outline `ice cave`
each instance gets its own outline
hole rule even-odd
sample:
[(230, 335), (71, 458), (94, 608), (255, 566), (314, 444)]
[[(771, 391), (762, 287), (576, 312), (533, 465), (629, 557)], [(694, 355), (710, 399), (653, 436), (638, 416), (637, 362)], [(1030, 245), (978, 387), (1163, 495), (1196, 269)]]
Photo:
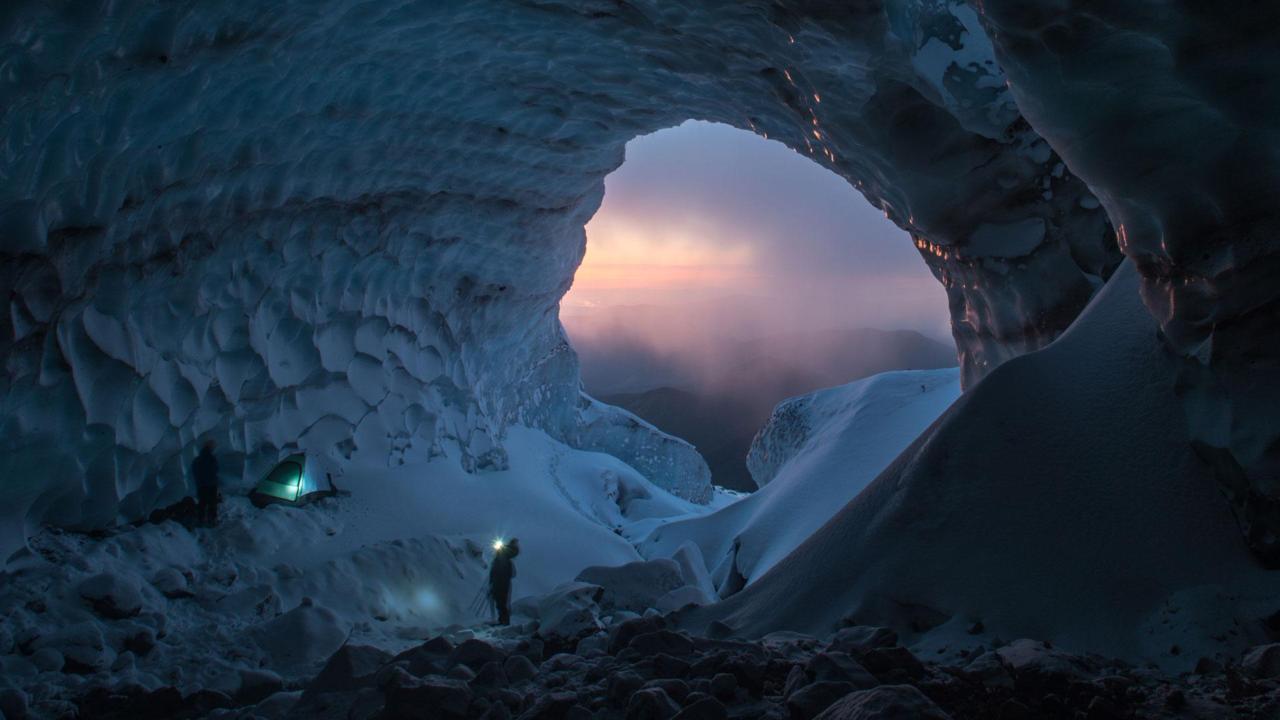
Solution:
[[(189, 717), (266, 718), (1274, 718), (1280, 715), (1280, 54), (1276, 3), (1096, 2), (1077, 0), (478, 0), (211, 2), (11, 0), (0, 12), (0, 593), (0, 718)], [(559, 310), (587, 248), (585, 231), (630, 140), (692, 120), (720, 123), (779, 142), (843, 179), (896, 225), (945, 292), (958, 372), (878, 375), (782, 401), (754, 439), (747, 462), (760, 489), (745, 496), (719, 490), (694, 446), (587, 392)], [(330, 480), (333, 495), (302, 506), (254, 506), (247, 495), (279, 461), (298, 455)], [(209, 487), (223, 501), (216, 524), (190, 520)], [(510, 612), (510, 624), (493, 624), (489, 604)]]

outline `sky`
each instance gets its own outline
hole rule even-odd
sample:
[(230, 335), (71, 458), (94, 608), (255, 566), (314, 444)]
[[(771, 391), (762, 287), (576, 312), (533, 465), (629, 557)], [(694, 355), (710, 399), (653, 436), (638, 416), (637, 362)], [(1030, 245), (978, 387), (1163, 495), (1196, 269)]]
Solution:
[(623, 166), (607, 178), (603, 205), (587, 226), (587, 254), (562, 305), (562, 316), (572, 332), (575, 321), (622, 307), (649, 306), (716, 316), (727, 332), (766, 335), (781, 321), (793, 330), (849, 327), (908, 328), (942, 340), (949, 337), (945, 295), (906, 235), (841, 178), (777, 142), (726, 125), (693, 121), (630, 141)]

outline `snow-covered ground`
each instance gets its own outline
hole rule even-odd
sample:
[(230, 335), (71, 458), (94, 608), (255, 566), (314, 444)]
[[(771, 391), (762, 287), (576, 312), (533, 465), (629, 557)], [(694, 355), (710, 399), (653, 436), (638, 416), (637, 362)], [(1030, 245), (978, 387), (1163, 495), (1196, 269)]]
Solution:
[(700, 548), (721, 596), (733, 593), (780, 561), (852, 499), (960, 395), (960, 372), (956, 367), (936, 370), (889, 372), (782, 402), (754, 441), (747, 463), (761, 490), (713, 513), (665, 523), (642, 542), (640, 551), (649, 556), (669, 556), (688, 541)]
[(1154, 342), (1158, 327), (1141, 302), (1138, 271), (1126, 262), (1072, 327), (1050, 347), (1008, 362), (967, 392), (861, 493), (766, 574), (726, 601), (691, 615), (691, 628), (718, 620), (751, 637), (782, 629), (822, 634), (845, 622), (892, 626), (918, 650), (948, 651), (1022, 637), (1051, 641), (1057, 647), (1151, 663), (1179, 672), (1192, 669), (1201, 656), (1236, 663), (1247, 648), (1268, 640), (1267, 619), (1279, 610), (1280, 574), (1266, 570), (1249, 553), (1222, 490), (1191, 446), (1178, 392), (1179, 363)]
[[(204, 687), (236, 695), (261, 682), (259, 667), (286, 678), (306, 674), (347, 639), (397, 649), (451, 624), (476, 625), (488, 619), (476, 614), (473, 603), (485, 582), (490, 542), (497, 536), (522, 540), (514, 596), (540, 595), (573, 578), (587, 565), (619, 565), (641, 559), (626, 537), (643, 534), (656, 523), (709, 509), (669, 495), (613, 456), (575, 450), (538, 431), (516, 427), (509, 431), (510, 470), (468, 474), (454, 458), (389, 470), (355, 469), (338, 482), (350, 495), (299, 508), (271, 506), (259, 511), (243, 497), (228, 498), (218, 528), (190, 530), (175, 522), (120, 527), (99, 538), (47, 529), (30, 540), (30, 549), (9, 562), (1, 579), (0, 684), (23, 688), (32, 702), (57, 715), (56, 699), (94, 685), (175, 686), (186, 696)], [(719, 507), (736, 497), (722, 492), (709, 507)]]

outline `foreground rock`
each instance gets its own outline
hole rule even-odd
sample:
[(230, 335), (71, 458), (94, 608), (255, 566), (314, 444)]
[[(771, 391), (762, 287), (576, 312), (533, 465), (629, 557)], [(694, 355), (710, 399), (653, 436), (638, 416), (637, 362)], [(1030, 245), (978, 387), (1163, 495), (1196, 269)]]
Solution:
[[(886, 628), (848, 628), (824, 640), (798, 635), (747, 641), (692, 636), (673, 627), (665, 617), (651, 615), (612, 623), (600, 633), (589, 629), (575, 639), (544, 636), (531, 625), (528, 632), (504, 631), (474, 638), (470, 630), (433, 638), (396, 655), (369, 646), (345, 645), (332, 654), (314, 678), (299, 688), (262, 681), (251, 694), (206, 691), (184, 696), (175, 688), (92, 690), (80, 699), (81, 715), (112, 718), (137, 717), (375, 718), (390, 720), (423, 718), (685, 720), (771, 719), (776, 720), (936, 720), (974, 718), (1069, 720), (1119, 718), (1235, 718), (1257, 720), (1280, 718), (1280, 682), (1271, 671), (1276, 645), (1257, 647), (1234, 664), (1203, 660), (1195, 672), (1176, 677), (1097, 657), (1068, 654), (1045, 642), (1023, 639), (994, 648), (957, 652), (940, 662), (918, 658)], [(6, 710), (21, 707), (21, 698), (5, 696)]]

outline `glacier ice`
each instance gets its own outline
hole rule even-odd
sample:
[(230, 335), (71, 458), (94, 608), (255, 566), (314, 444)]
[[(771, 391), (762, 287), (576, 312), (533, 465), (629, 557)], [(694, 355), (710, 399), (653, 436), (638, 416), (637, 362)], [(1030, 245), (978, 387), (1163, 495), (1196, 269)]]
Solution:
[[(965, 393), (858, 495), (787, 556), (722, 603), (689, 613), (684, 622), (696, 628), (717, 619), (747, 637), (782, 629), (821, 634), (843, 624), (888, 625), (916, 647), (971, 647), (995, 638), (1044, 638), (1058, 647), (1156, 663), (1186, 671), (1201, 657), (1232, 659), (1266, 637), (1262, 620), (1274, 612), (1280, 576), (1261, 567), (1242, 543), (1231, 510), (1193, 452), (1175, 388), (1179, 362), (1153, 342), (1156, 324), (1139, 296), (1140, 274), (1126, 261), (1068, 332), (1047, 348), (1007, 362)], [(810, 457), (820, 467), (829, 447), (804, 448), (790, 463)], [(671, 526), (697, 526), (700, 520), (685, 520)], [(985, 629), (978, 636), (969, 633), (977, 622)], [(783, 481), (780, 475), (760, 493)]]
[(1178, 384), (1197, 453), (1213, 470), (1231, 501), (1251, 548), (1264, 563), (1280, 568), (1280, 304), (1280, 245), (1280, 138), (1279, 51), (1272, 30), (1280, 20), (1280, 7), (1268, 2), (1221, 8), (1213, 5), (1113, 4), (1103, 7), (1073, 0), (1042, 7), (1017, 0), (983, 0), (981, 13), (1020, 110), (1091, 189), (1117, 227), (1122, 250), (1139, 264), (1144, 301), (1157, 319), (1165, 345), (1183, 360)]
[[(583, 255), (583, 226), (600, 203), (604, 176), (621, 164), (626, 140), (692, 118), (723, 122), (776, 139), (843, 176), (907, 231), (947, 291), (965, 379), (971, 383), (1004, 360), (1048, 343), (1067, 326), (1120, 258), (1105, 213), (1082, 202), (1091, 195), (1019, 114), (973, 11), (958, 4), (901, 2), (841, 8), (688, 2), (444, 2), (371, 6), (343, 0), (265, 6), (243, 0), (202, 7), (108, 3), (62, 12), (35, 0), (10, 3), (0, 24), (0, 234), (0, 355), (5, 363), (0, 473), (15, 479), (3, 488), (5, 550), (38, 522), (90, 528), (141, 515), (186, 493), (185, 469), (200, 438), (220, 438), (228, 471), (248, 482), (284, 452), (306, 449), (356, 464), (392, 466), (446, 453), (478, 471), (505, 467), (505, 429), (529, 425), (583, 447), (614, 452), (689, 499), (708, 498), (703, 462), (690, 447), (580, 398), (576, 362), (556, 318), (557, 304)], [(1009, 248), (981, 240), (980, 228), (1041, 221), (1045, 235)]]

